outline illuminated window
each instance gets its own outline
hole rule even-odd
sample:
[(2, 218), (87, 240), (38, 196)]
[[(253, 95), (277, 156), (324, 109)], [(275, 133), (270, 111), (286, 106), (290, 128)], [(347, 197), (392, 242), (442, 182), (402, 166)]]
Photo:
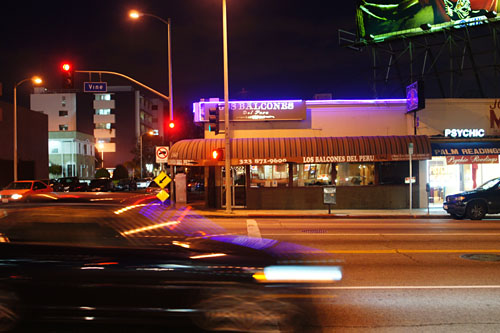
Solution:
[(104, 101), (110, 101), (111, 99), (111, 94), (96, 94), (95, 96), (95, 100)]
[(340, 163), (336, 165), (337, 176), (336, 183), (337, 186), (349, 186), (372, 185), (375, 183), (375, 167), (373, 163), (365, 163), (361, 164), (357, 163)]
[(289, 179), (289, 171), (288, 164), (278, 164), (276, 165), (256, 165), (250, 166), (250, 187), (288, 187)]
[(50, 154), (56, 154), (60, 152), (61, 146), (61, 142), (59, 141), (53, 140), (49, 140), (49, 150)]
[(96, 115), (110, 115), (111, 113), (111, 109), (96, 109)]
[(60, 124), (59, 126), (59, 130), (62, 131), (68, 131), (68, 125), (64, 124)]
[(298, 164), (293, 166), (293, 186), (297, 187), (317, 185), (332, 185), (332, 164)]
[(111, 128), (111, 123), (97, 123), (96, 125), (96, 129), (106, 129), (110, 130)]
[(59, 112), (59, 117), (64, 117), (68, 116), (68, 111), (66, 110), (62, 110), (60, 111)]

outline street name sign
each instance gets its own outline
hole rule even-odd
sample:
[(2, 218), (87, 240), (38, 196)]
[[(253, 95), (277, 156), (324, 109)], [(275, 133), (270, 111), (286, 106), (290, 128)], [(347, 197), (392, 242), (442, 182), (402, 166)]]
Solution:
[(107, 92), (107, 82), (84, 82), (84, 92)]

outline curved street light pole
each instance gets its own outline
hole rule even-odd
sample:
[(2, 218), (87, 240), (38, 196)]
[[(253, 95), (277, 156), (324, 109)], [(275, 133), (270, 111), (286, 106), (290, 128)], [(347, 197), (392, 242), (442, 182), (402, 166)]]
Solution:
[(34, 82), (32, 83), (39, 84), (43, 82), (39, 77), (35, 77), (23, 79), (14, 85), (13, 96), (13, 170), (14, 168), (13, 175), (14, 181), (18, 181), (18, 157), (17, 136), (17, 87), (26, 82), (30, 80)]
[[(169, 105), (169, 116), (171, 123), (173, 120), (173, 96), (172, 73), (172, 68), (171, 45), (171, 19), (169, 18), (166, 20), (160, 17), (153, 14), (140, 12), (134, 10), (129, 13), (129, 17), (136, 19), (142, 16), (152, 17), (167, 25), (167, 42), (168, 64), (168, 71), (169, 75), (168, 79), (169, 93), (168, 97)], [(174, 182), (170, 182), (170, 191), (173, 201), (174, 187)], [(173, 165), (170, 165), (170, 174), (172, 178), (174, 178), (173, 169)], [(169, 135), (169, 147), (171, 148), (173, 143)]]
[(226, 0), (222, 0), (223, 20), (223, 55), (224, 77), (224, 103), (225, 129), (224, 133), (225, 139), (225, 169), (226, 207), (226, 213), (231, 213), (231, 194), (232, 190), (231, 185), (231, 162), (230, 158), (231, 154), (230, 149), (231, 148), (230, 141), (230, 129), (229, 110), (228, 101), (229, 97), (228, 78), (228, 67), (227, 32), (227, 19)]

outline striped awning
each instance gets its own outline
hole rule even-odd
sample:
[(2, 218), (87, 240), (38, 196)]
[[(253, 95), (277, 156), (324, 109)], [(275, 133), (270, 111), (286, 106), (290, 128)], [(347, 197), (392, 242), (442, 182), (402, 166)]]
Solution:
[[(326, 137), (292, 138), (247, 138), (231, 139), (231, 165), (279, 164), (291, 162), (296, 163), (342, 163), (346, 162), (359, 163), (389, 161), (401, 161), (409, 159), (409, 144), (413, 143), (413, 150), (412, 159), (417, 160), (431, 159), (431, 145), (428, 136), (420, 135), (416, 136), (384, 136), (362, 137)], [(196, 165), (200, 166), (211, 165), (224, 165), (224, 161), (215, 161), (211, 159), (211, 151), (217, 148), (224, 148), (224, 139), (195, 139), (180, 141), (174, 144), (169, 152), (168, 163), (172, 165)]]

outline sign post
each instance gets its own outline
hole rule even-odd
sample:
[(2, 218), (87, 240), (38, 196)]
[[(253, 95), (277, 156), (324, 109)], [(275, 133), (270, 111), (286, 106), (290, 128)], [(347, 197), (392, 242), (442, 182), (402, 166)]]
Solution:
[(409, 175), (410, 179), (409, 186), (409, 208), (410, 216), (412, 213), (412, 170), (412, 161), (413, 147), (413, 143), (409, 143)]

